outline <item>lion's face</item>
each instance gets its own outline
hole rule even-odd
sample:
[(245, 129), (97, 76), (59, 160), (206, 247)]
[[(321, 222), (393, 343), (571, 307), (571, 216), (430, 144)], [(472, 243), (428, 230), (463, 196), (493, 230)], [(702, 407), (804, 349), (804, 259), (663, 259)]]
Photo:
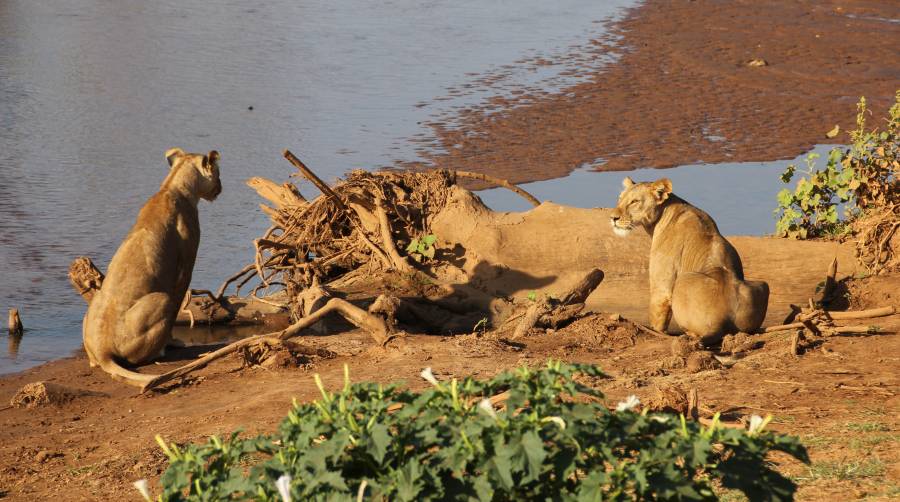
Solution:
[(618, 202), (611, 215), (611, 223), (616, 234), (620, 236), (627, 236), (637, 225), (649, 229), (656, 223), (660, 216), (663, 203), (668, 199), (672, 188), (670, 180), (664, 178), (654, 182), (636, 183), (627, 177), (623, 181), (623, 190), (619, 197)]
[(212, 202), (222, 191), (218, 165), (219, 153), (214, 150), (205, 155), (185, 152), (179, 148), (173, 148), (166, 152), (166, 157), (172, 170), (166, 182), (178, 183), (192, 191), (198, 197)]

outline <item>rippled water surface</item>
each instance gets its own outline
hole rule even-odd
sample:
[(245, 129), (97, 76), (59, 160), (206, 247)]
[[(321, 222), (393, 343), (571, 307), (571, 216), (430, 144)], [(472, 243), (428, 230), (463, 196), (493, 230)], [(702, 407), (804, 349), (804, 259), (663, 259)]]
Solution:
[[(279, 153), (289, 147), (327, 180), (354, 168), (390, 165), (395, 160), (414, 160), (417, 152), (407, 139), (427, 132), (420, 124), (442, 110), (434, 102), (447, 88), (540, 51), (580, 44), (600, 33), (600, 22), (636, 2), (629, 0), (412, 1), (198, 1), (3, 0), (0, 9), (0, 308), (19, 307), (27, 331), (18, 348), (0, 356), (0, 374), (69, 354), (80, 345), (80, 323), (85, 307), (67, 283), (67, 265), (76, 255), (88, 255), (104, 268), (145, 200), (154, 192), (165, 174), (164, 150), (177, 145), (189, 151), (220, 150), (224, 192), (214, 204), (200, 204), (203, 237), (192, 286), (209, 289), (250, 259), (250, 243), (265, 227), (255, 194), (241, 183), (254, 174), (281, 181), (292, 170)], [(521, 75), (533, 85), (534, 75)]]

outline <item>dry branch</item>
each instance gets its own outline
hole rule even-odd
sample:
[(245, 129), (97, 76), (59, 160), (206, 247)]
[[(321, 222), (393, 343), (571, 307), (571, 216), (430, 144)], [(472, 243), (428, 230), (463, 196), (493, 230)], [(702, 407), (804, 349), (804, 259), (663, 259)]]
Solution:
[(541, 204), (539, 200), (529, 193), (506, 180), (480, 173), (461, 171), (452, 171), (455, 176), (482, 181), (508, 189), (516, 193), (526, 199), (535, 207)]
[(267, 179), (259, 177), (252, 177), (246, 181), (246, 185), (255, 190), (259, 196), (265, 199), (274, 205), (276, 210), (284, 210), (291, 207), (302, 206), (308, 202), (300, 193), (298, 189), (291, 183), (285, 183), (281, 185)]
[(298, 158), (288, 150), (283, 151), (284, 157), (293, 165), (326, 196), (332, 199), (337, 206), (342, 210), (346, 210), (346, 206), (339, 196), (324, 182), (314, 173)]
[(838, 320), (872, 318), (892, 315), (896, 313), (896, 308), (892, 306), (878, 308), (859, 311), (842, 311), (826, 312), (831, 319)]
[(576, 316), (583, 310), (586, 299), (597, 288), (604, 278), (603, 272), (599, 269), (593, 269), (568, 291), (562, 295), (560, 300), (554, 300), (544, 295), (534, 301), (526, 310), (522, 319), (516, 327), (510, 339), (518, 339), (526, 334), (537, 325), (550, 325), (554, 328), (569, 321)]
[(105, 278), (104, 274), (93, 264), (92, 260), (88, 257), (81, 256), (74, 259), (70, 265), (68, 273), (69, 280), (73, 287), (85, 301), (89, 304), (94, 296), (100, 289)]
[(831, 300), (837, 285), (836, 279), (838, 264), (837, 257), (835, 257), (829, 266), (821, 291), (820, 291), (817, 299), (817, 303), (822, 304), (827, 303)]
[(380, 198), (376, 198), (375, 212), (378, 220), (382, 242), (385, 247), (388, 258), (389, 257), (394, 269), (404, 273), (411, 273), (414, 269), (405, 258), (399, 254), (393, 239), (391, 225), (385, 207), (384, 201)]
[(327, 301), (323, 307), (282, 330), (275, 332), (253, 336), (240, 340), (215, 351), (179, 368), (160, 375), (150, 381), (141, 389), (141, 394), (172, 380), (185, 376), (192, 372), (203, 368), (211, 362), (226, 356), (239, 350), (261, 341), (284, 341), (296, 336), (304, 329), (310, 327), (332, 312), (338, 313), (356, 326), (369, 332), (378, 344), (383, 345), (395, 336), (392, 330), (383, 319), (364, 310), (342, 299), (332, 298)]

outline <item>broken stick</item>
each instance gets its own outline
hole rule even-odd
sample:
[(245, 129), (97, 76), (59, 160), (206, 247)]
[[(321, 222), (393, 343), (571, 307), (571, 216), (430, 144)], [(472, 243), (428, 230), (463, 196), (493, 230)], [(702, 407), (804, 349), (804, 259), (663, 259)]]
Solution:
[(584, 303), (590, 294), (597, 288), (604, 278), (604, 273), (599, 269), (592, 269), (556, 302), (544, 295), (537, 299), (527, 309), (522, 320), (518, 324), (510, 339), (516, 339), (525, 335), (530, 329), (539, 324), (545, 324), (552, 321), (554, 327), (567, 321), (579, 314), (584, 307)]
[(314, 173), (298, 158), (294, 154), (288, 150), (283, 151), (284, 157), (293, 165), (328, 198), (332, 199), (339, 208), (344, 211), (346, 210), (346, 206), (341, 198), (323, 181)]
[(451, 171), (455, 176), (465, 178), (478, 180), (506, 188), (516, 193), (526, 199), (535, 207), (539, 206), (541, 202), (531, 194), (506, 180), (480, 173), (461, 171)]
[(301, 331), (313, 325), (332, 312), (336, 312), (358, 327), (367, 330), (379, 344), (384, 345), (395, 336), (384, 320), (342, 299), (332, 297), (322, 308), (305, 317), (288, 327), (280, 331), (249, 337), (235, 342), (176, 369), (160, 375), (151, 380), (144, 385), (140, 392), (144, 393), (169, 381), (185, 376), (194, 371), (201, 369), (211, 362), (226, 356), (243, 348), (261, 341), (283, 341), (298, 335)]

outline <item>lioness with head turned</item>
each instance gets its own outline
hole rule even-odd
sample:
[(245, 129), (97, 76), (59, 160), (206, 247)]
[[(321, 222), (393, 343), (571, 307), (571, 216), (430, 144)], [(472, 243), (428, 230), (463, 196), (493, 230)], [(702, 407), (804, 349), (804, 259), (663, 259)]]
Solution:
[(759, 328), (766, 315), (769, 292), (768, 284), (760, 281), (745, 281), (740, 257), (732, 245), (720, 234), (716, 225), (709, 215), (673, 194), (671, 182), (666, 178), (647, 183), (636, 183), (626, 177), (623, 183), (624, 189), (610, 218), (616, 235), (626, 235), (637, 226), (643, 227), (651, 236), (649, 263), (650, 302), (649, 313), (652, 328), (665, 332), (672, 317), (685, 332), (698, 336), (706, 343), (715, 343), (725, 334), (739, 332), (753, 332)]
[(200, 237), (197, 203), (202, 199), (213, 201), (221, 191), (218, 163), (219, 155), (215, 150), (204, 154), (186, 153), (177, 147), (165, 152), (171, 170), (159, 190), (141, 209), (136, 222), (111, 260), (106, 277), (99, 292), (90, 302), (83, 324), (83, 341), (91, 366), (98, 366), (114, 377), (132, 385), (142, 386), (157, 376), (133, 372), (122, 367), (121, 363), (140, 364), (160, 355), (171, 338), (171, 330), (190, 283)]

